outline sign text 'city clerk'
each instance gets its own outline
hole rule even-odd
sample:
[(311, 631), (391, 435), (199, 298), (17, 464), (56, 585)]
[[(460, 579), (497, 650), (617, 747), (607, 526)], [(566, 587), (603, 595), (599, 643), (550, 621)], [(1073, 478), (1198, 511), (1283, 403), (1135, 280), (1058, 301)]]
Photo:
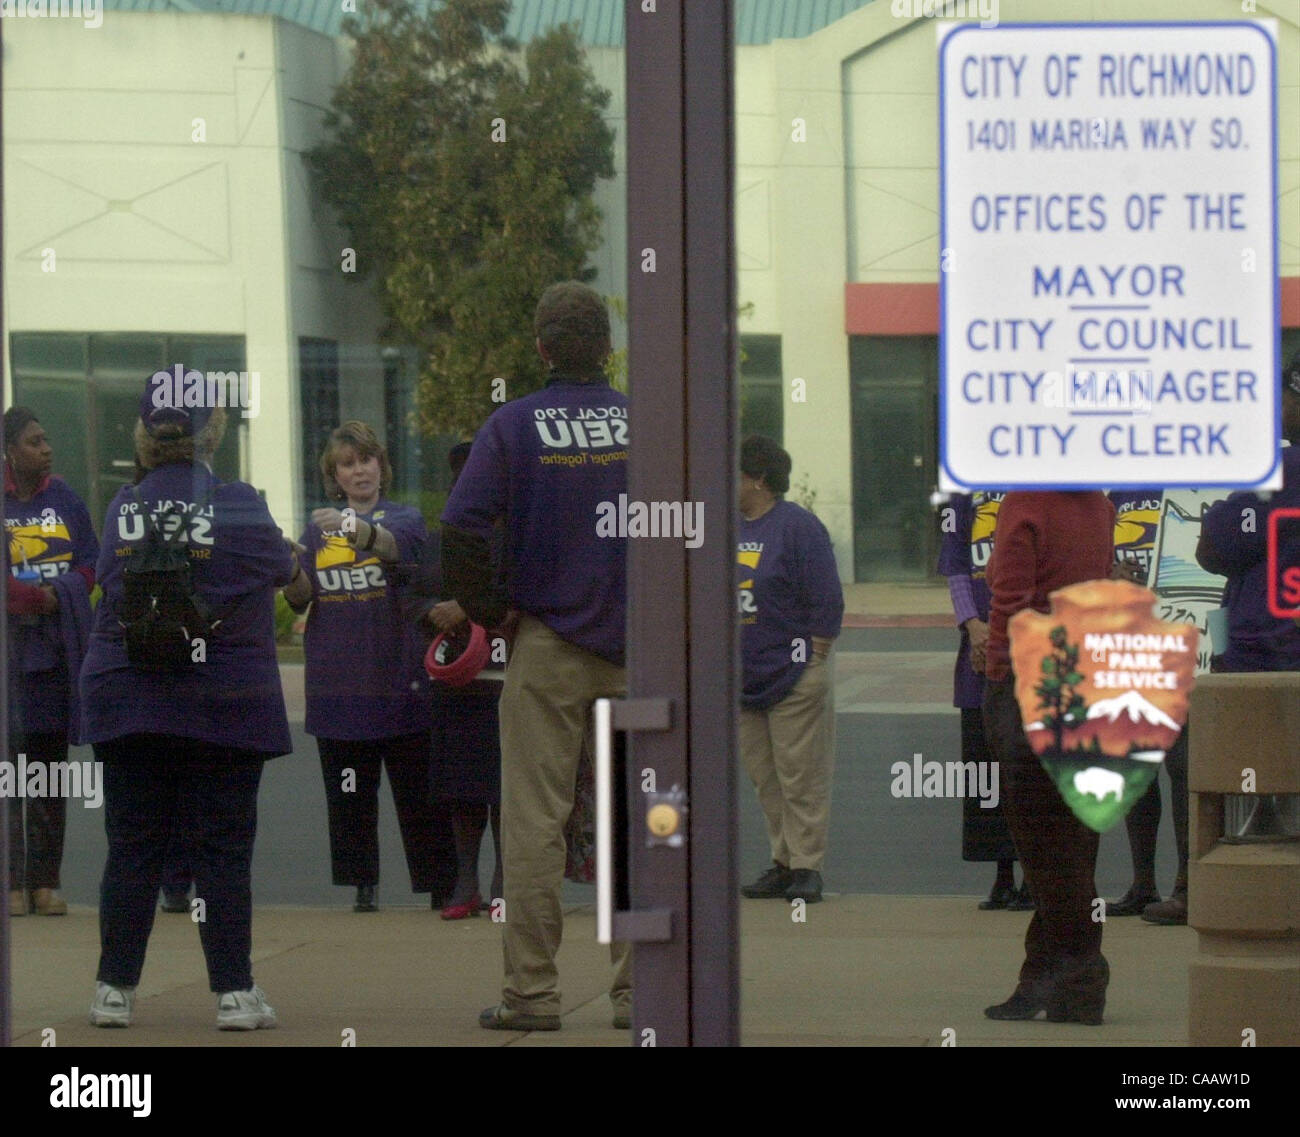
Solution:
[(1276, 249), (1275, 56), (1272, 39), (1258, 23), (1037, 25), (946, 28), (939, 48), (942, 212), (941, 481), (943, 487), (1278, 486), (1278, 309)]

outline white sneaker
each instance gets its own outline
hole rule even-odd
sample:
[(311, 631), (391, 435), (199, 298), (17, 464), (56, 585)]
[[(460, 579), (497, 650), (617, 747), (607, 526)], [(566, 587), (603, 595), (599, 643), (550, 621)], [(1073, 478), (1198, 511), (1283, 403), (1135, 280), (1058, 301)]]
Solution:
[(135, 989), (115, 986), (102, 982), (97, 982), (96, 992), (89, 1016), (89, 1021), (93, 1026), (126, 1028), (131, 1024)]
[(223, 1030), (250, 1030), (272, 1028), (278, 1024), (274, 1009), (267, 1002), (264, 993), (258, 986), (245, 991), (231, 991), (218, 994), (217, 1028)]

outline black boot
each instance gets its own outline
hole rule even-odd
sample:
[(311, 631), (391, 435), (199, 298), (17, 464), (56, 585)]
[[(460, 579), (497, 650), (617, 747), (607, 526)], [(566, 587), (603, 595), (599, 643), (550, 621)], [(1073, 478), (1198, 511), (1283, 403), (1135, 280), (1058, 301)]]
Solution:
[(1011, 911), (1033, 911), (1037, 907), (1031, 890), (1027, 883), (1022, 883), (1021, 887), (1010, 900), (1007, 905), (1007, 909)]

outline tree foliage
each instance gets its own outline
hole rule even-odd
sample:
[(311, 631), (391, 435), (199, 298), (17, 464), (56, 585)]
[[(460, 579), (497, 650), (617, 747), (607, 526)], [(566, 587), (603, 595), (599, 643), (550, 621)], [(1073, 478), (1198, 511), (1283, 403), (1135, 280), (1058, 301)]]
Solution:
[(1057, 626), (1048, 634), (1053, 650), (1051, 654), (1043, 659), (1041, 665), (1042, 677), (1034, 692), (1039, 696), (1039, 709), (1043, 711), (1042, 721), (1045, 728), (1053, 732), (1056, 752), (1063, 752), (1064, 729), (1073, 729), (1086, 720), (1086, 703), (1076, 687), (1084, 680), (1078, 669), (1079, 646), (1068, 643), (1065, 626)]
[(592, 278), (586, 258), (599, 242), (601, 216), (591, 197), (597, 180), (613, 176), (613, 134), (601, 116), (611, 96), (597, 84), (571, 31), (562, 27), (531, 41), (523, 52), (504, 35), (510, 0), (452, 0), (426, 8), (406, 0), (366, 0), (364, 18), (345, 20), (344, 31), (356, 41), (352, 67), (335, 92), (325, 141), (307, 156), (323, 196), (335, 211), (357, 253), (357, 278), (375, 282), (386, 320), (380, 336), (385, 343), (416, 345), (424, 360), (417, 393), (418, 424), (425, 433), (475, 430), (495, 407), (493, 378), (502, 377), (511, 398), (541, 386), (545, 375), (533, 343), (532, 314), (541, 291), (556, 280)]

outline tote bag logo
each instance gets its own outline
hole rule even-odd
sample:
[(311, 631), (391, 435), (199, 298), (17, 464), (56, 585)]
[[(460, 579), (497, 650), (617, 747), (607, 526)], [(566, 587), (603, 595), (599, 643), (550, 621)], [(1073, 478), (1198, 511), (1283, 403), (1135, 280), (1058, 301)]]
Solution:
[(1186, 719), (1196, 663), (1198, 632), (1192, 625), (1158, 620), (1151, 612), (1158, 599), (1151, 591), (1126, 581), (1090, 581), (1052, 593), (1051, 614), (1025, 610), (1012, 617), (1008, 626), (1017, 697), (1028, 741), (1072, 812), (1091, 829), (1104, 833), (1122, 819), (1156, 778), (1160, 763), (1179, 736)]

